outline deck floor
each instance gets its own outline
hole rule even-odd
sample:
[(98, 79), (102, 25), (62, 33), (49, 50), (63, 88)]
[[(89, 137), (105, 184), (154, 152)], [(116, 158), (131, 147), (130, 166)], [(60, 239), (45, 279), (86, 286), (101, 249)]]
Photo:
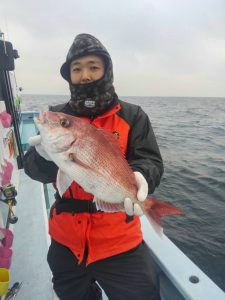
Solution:
[(32, 180), (21, 171), (21, 182), (17, 199), (16, 214), (19, 218), (18, 222), (14, 225), (13, 260), (10, 270), (11, 278), (10, 287), (17, 281), (24, 283), (16, 298), (18, 300), (49, 300), (53, 299), (53, 293), (51, 279), (51, 274), (46, 259), (48, 247), (48, 241), (46, 231), (46, 221), (42, 198), (43, 196), (42, 188), (41, 184)]

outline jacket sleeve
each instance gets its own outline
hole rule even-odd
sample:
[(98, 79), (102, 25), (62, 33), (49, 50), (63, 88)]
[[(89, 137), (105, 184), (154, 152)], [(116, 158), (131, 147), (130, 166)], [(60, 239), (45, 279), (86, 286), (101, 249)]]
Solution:
[(58, 168), (53, 162), (46, 160), (38, 154), (38, 153), (35, 148), (36, 147), (30, 147), (24, 157), (24, 170), (27, 175), (33, 179), (39, 181), (43, 183), (51, 183), (56, 181), (56, 179)]
[(133, 171), (139, 171), (144, 176), (148, 183), (149, 187), (149, 193), (153, 193), (156, 187), (159, 185), (161, 177), (163, 173), (163, 163), (159, 148), (149, 119), (146, 113), (139, 107), (136, 117), (131, 125), (128, 142), (127, 160)]

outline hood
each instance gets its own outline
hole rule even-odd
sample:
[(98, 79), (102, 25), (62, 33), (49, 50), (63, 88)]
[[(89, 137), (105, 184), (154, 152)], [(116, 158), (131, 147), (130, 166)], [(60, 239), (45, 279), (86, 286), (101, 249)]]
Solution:
[[(69, 50), (66, 58), (66, 62), (62, 66), (60, 70), (61, 74), (64, 79), (68, 81), (70, 87), (71, 95), (70, 105), (77, 114), (83, 116), (93, 116), (101, 114), (105, 112), (111, 108), (116, 102), (116, 98), (113, 83), (113, 69), (111, 57), (106, 49), (100, 41), (92, 35), (83, 33), (85, 34), (80, 34), (75, 37), (74, 41)], [(97, 55), (103, 58), (104, 64), (105, 69), (103, 77), (96, 81), (90, 83), (80, 84), (72, 84), (70, 77), (70, 66), (71, 62), (75, 59), (87, 55)]]

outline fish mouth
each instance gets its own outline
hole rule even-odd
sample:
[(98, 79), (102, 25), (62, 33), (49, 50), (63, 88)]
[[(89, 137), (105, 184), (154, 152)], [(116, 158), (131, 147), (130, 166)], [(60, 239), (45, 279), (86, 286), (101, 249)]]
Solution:
[(49, 127), (54, 128), (59, 126), (59, 122), (58, 118), (53, 118), (50, 113), (51, 112), (40, 112), (39, 116), (35, 118), (34, 119), (35, 123), (39, 128), (46, 125)]
[(39, 117), (36, 118), (37, 123), (42, 124), (47, 123), (47, 121), (48, 121), (46, 112), (40, 112)]
[(40, 121), (39, 117), (35, 117), (33, 118), (34, 122), (37, 126), (40, 125)]
[(46, 113), (40, 112), (40, 113), (38, 117), (34, 117), (33, 119), (36, 125), (40, 125), (48, 122), (47, 121)]

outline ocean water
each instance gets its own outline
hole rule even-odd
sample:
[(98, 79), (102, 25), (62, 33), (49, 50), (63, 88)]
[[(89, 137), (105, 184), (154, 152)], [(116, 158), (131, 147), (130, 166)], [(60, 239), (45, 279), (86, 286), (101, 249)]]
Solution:
[[(159, 199), (170, 202), (184, 210), (185, 216), (169, 217), (163, 220), (164, 230), (168, 237), (190, 258), (221, 288), (225, 291), (225, 98), (149, 97), (119, 97), (123, 100), (140, 105), (149, 116), (157, 139), (164, 162), (165, 170), (161, 183), (154, 194)], [(22, 110), (47, 110), (47, 106), (67, 102), (69, 96), (40, 95), (23, 95)]]

